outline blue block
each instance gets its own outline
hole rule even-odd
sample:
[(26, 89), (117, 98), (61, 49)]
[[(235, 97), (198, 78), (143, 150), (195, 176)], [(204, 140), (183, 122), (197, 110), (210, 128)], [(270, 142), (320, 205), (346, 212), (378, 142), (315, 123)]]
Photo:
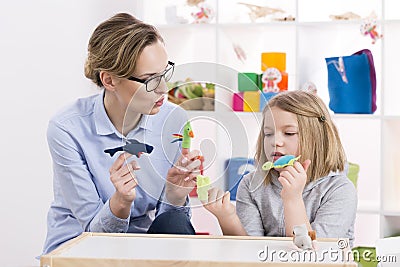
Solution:
[(262, 94), (261, 92), (260, 99), (260, 112), (262, 112), (265, 106), (270, 99), (277, 94), (279, 93), (269, 92), (263, 92)]
[(228, 174), (227, 180), (228, 188), (229, 192), (230, 190), (230, 199), (232, 200), (236, 200), (236, 198), (237, 188), (243, 176), (252, 171), (255, 169), (254, 163), (254, 159), (251, 159), (243, 157), (239, 157), (235, 158), (231, 158), (226, 161), (226, 166)]

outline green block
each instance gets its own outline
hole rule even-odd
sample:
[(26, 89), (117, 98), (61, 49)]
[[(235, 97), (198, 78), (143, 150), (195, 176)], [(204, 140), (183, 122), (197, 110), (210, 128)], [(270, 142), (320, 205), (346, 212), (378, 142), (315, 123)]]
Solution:
[(354, 256), (354, 262), (358, 262), (358, 267), (376, 267), (378, 263), (376, 257), (376, 248), (374, 247), (368, 247), (358, 246), (360, 247), (356, 247), (352, 248), (353, 258)]
[(258, 73), (258, 77), (257, 80), (258, 78), (257, 82), (259, 90), (263, 91), (263, 84), (262, 79), (263, 73), (259, 74)]
[(238, 89), (240, 92), (251, 91), (255, 91), (259, 90), (259, 86), (258, 83), (259, 79), (259, 75), (256, 73), (238, 73)]

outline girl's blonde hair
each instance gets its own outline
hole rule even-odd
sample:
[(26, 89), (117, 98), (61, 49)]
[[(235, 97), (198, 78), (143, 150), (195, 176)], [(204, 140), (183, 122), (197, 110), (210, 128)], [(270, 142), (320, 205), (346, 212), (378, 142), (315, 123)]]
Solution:
[(103, 86), (99, 75), (101, 71), (106, 71), (111, 74), (121, 78), (125, 78), (130, 76), (134, 73), (137, 61), (141, 53), (145, 47), (159, 41), (163, 42), (163, 39), (155, 27), (147, 24), (126, 13), (120, 13), (101, 23), (94, 31), (89, 41), (88, 48), (88, 54), (85, 66), (85, 76), (101, 88)]
[[(299, 135), (299, 149), (302, 160), (310, 159), (311, 163), (307, 171), (308, 181), (309, 182), (328, 175), (330, 171), (343, 171), (346, 159), (345, 153), (336, 127), (332, 121), (326, 106), (322, 100), (314, 94), (303, 91), (289, 91), (280, 93), (271, 99), (263, 111), (263, 119), (270, 108), (276, 107), (288, 112), (295, 114), (297, 118)], [(260, 167), (267, 159), (264, 150), (264, 118), (257, 143), (255, 159)], [(272, 170), (265, 176), (265, 183), (268, 184), (271, 180), (272, 174), (277, 171)]]

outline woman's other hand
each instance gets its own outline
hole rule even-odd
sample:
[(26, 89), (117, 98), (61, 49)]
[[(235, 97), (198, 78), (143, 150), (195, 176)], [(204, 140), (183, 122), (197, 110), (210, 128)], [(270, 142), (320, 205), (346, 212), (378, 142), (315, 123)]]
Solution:
[(193, 189), (196, 184), (196, 176), (200, 174), (200, 167), (204, 159), (200, 155), (200, 151), (196, 150), (190, 151), (182, 150), (182, 155), (173, 167), (169, 169), (167, 175), (166, 192), (166, 196), (169, 203), (178, 206), (184, 205), (187, 196)]

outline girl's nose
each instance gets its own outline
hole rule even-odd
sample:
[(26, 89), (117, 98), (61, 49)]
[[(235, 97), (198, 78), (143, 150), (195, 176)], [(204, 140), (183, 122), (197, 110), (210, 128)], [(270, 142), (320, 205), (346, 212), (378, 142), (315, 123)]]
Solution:
[(281, 136), (278, 134), (276, 134), (275, 137), (274, 142), (274, 146), (281, 146), (279, 147), (283, 146), (283, 141), (281, 140), (283, 140)]

